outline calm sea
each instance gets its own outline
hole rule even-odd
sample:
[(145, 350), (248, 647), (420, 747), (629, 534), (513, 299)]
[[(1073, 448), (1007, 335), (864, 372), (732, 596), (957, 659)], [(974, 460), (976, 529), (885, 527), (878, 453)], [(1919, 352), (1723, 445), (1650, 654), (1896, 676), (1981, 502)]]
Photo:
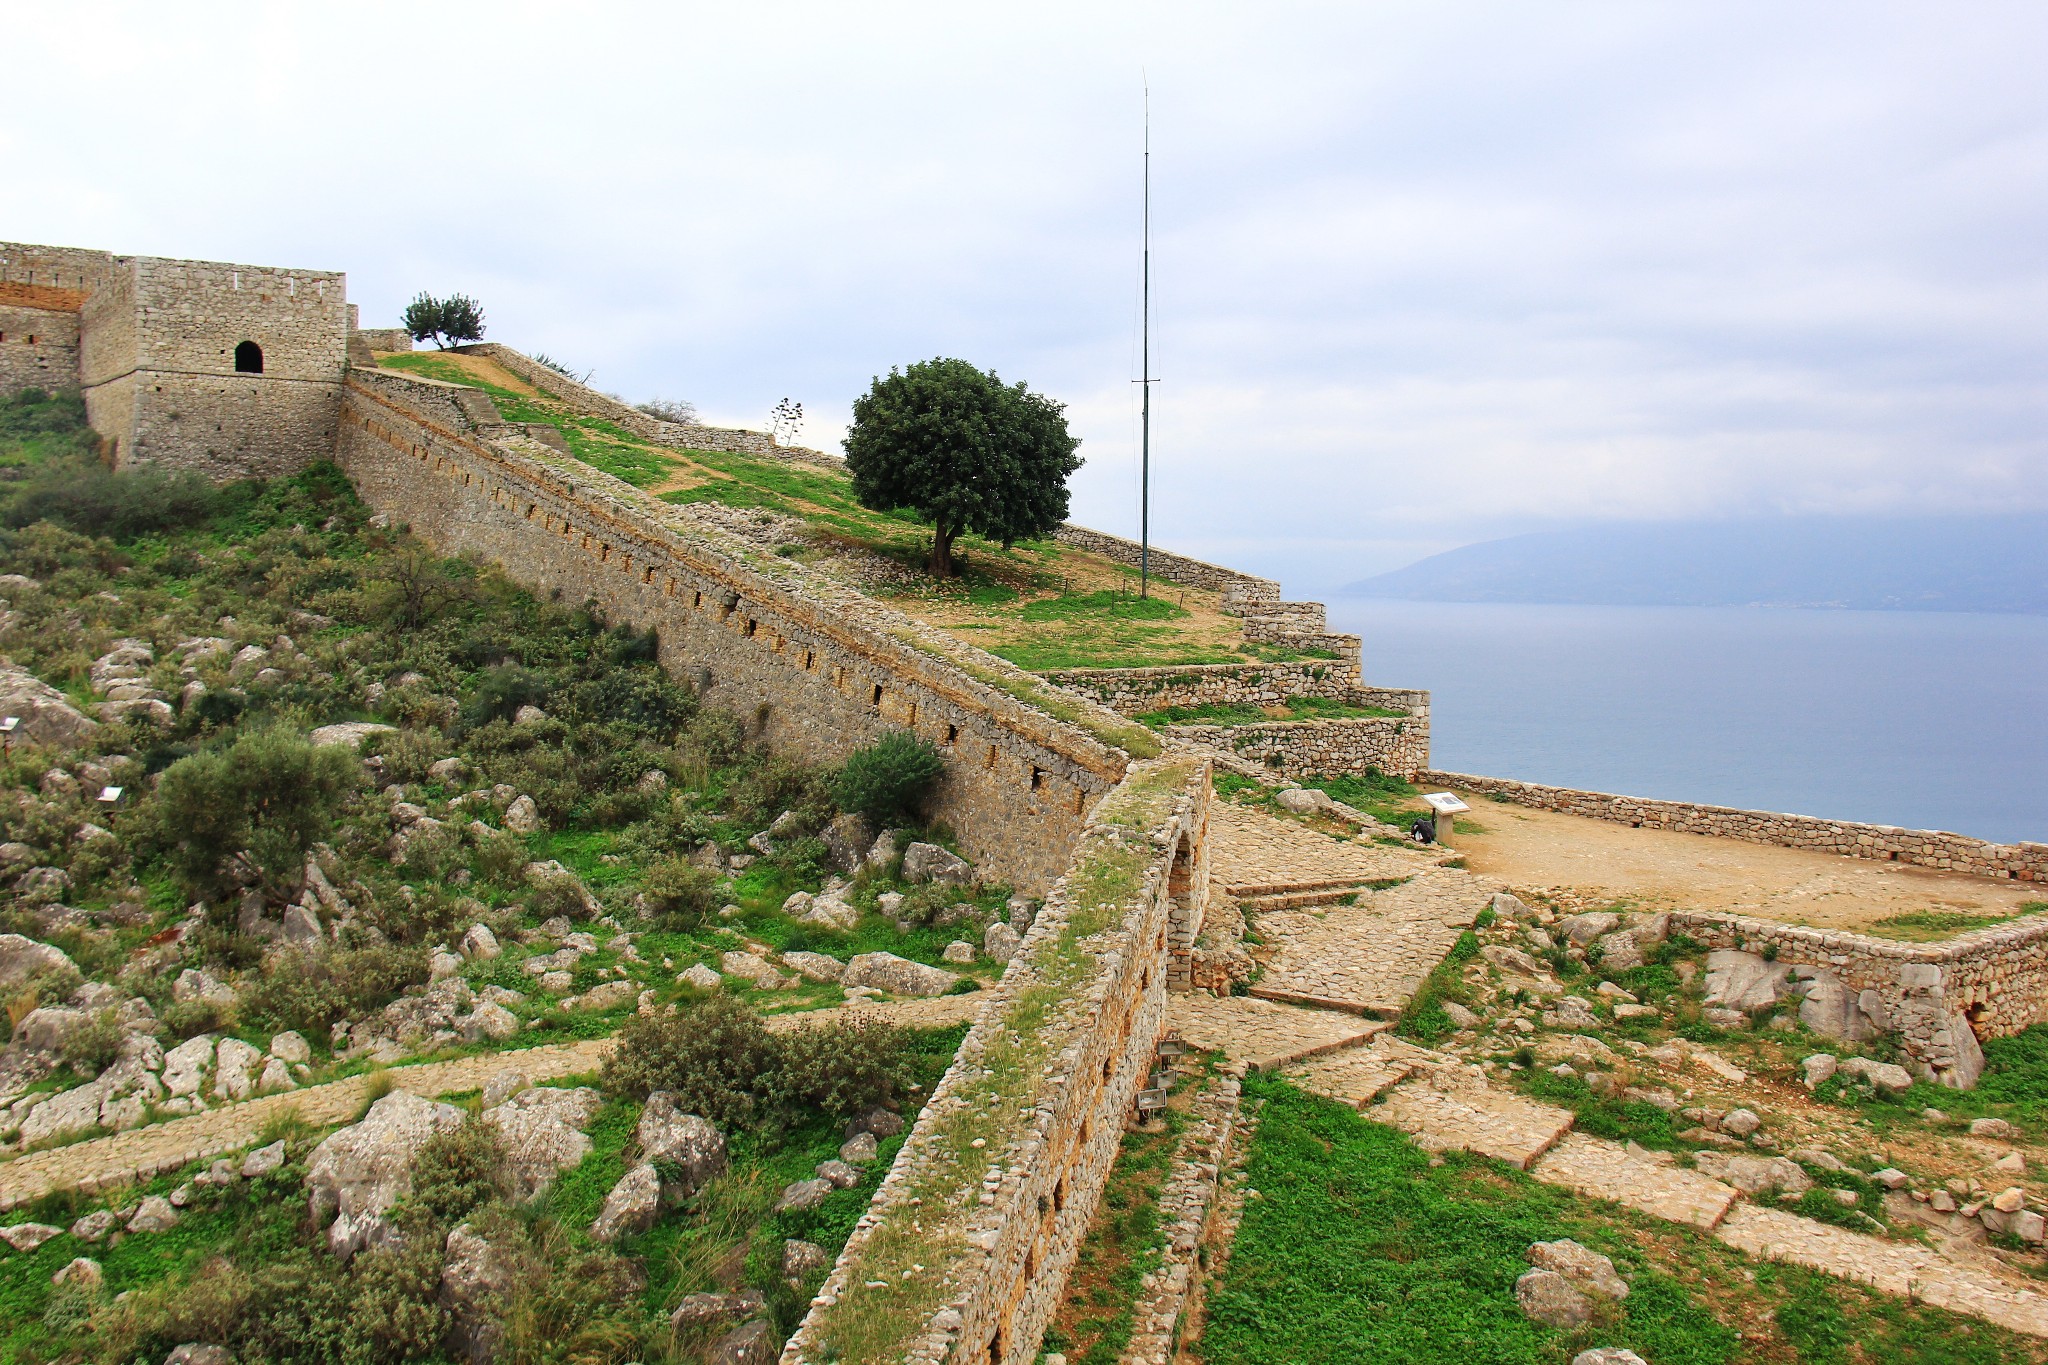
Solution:
[(1606, 791), (1960, 832), (1998, 841), (2048, 840), (2048, 618), (1954, 613), (1452, 604), (1338, 599), (1329, 609), (1333, 628), (1362, 635), (1366, 679), (1376, 685), (1428, 687), (1434, 694), (1432, 760), (1438, 768)]

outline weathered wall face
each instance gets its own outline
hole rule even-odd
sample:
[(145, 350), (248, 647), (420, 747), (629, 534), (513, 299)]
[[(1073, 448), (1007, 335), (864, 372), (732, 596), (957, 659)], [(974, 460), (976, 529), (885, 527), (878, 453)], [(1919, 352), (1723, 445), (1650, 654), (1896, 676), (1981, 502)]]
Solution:
[[(1086, 837), (927, 1107), (783, 1357), (784, 1365), (911, 1361), (1020, 1365), (1033, 1360), (1100, 1197), (1165, 1024), (1165, 948), (1176, 919), (1200, 919), (1200, 900), (1176, 906), (1181, 869), (1203, 842), (1209, 787), (1205, 762), (1164, 759), (1134, 766), (1125, 782), (1094, 809)], [(1186, 897), (1205, 895), (1206, 878), (1187, 877)]]
[(1050, 682), (1092, 697), (1120, 713), (1138, 715), (1161, 709), (1218, 704), (1276, 705), (1290, 697), (1324, 697), (1347, 700), (1361, 686), (1356, 658), (1277, 663), (1203, 665), (1124, 669), (1072, 669), (1044, 673)]
[(71, 292), (76, 296), (67, 306), (75, 309), (84, 296), (92, 292), (113, 268), (114, 257), (108, 252), (90, 249), (55, 247), (33, 244), (0, 242), (0, 282), (48, 287)]
[[(1736, 949), (1758, 954), (1812, 981), (1800, 1011), (1809, 1024), (1836, 1037), (1861, 1033), (1894, 1033), (1916, 1072), (1962, 1089), (1973, 1085), (1982, 1062), (1975, 1040), (2014, 1034), (2048, 1019), (2048, 921), (2039, 917), (1967, 933), (1945, 943), (1914, 944), (1710, 912), (1676, 911), (1669, 916), (1672, 931), (1682, 931), (1712, 949)], [(1849, 1027), (1822, 1027), (1832, 1021)]]
[(77, 388), (79, 381), (79, 315), (74, 311), (59, 311), (8, 305), (4, 286), (0, 286), (0, 396), (10, 395), (23, 388), (32, 387), (53, 390)]
[(377, 352), (407, 352), (414, 349), (413, 340), (409, 332), (403, 328), (389, 328), (361, 329), (353, 329), (351, 335), (359, 339), (371, 350)]
[(1172, 740), (1230, 752), (1242, 760), (1277, 770), (1297, 779), (1315, 776), (1364, 775), (1370, 768), (1406, 779), (1427, 768), (1429, 736), (1427, 715), (1417, 718), (1372, 718), (1278, 721), (1229, 726), (1183, 724), (1164, 726), (1162, 732)]
[(1804, 848), (1874, 861), (1896, 861), (1929, 868), (2028, 881), (2048, 881), (2048, 844), (2025, 842), (2006, 846), (1943, 831), (1928, 831), (1699, 804), (1623, 796), (1459, 773), (1429, 772), (1421, 776), (1430, 782), (1501, 797), (1519, 804), (1636, 826), (1708, 835), (1782, 847)]
[[(114, 258), (83, 305), (79, 368), (91, 424), (111, 442), (115, 463), (156, 462), (197, 470), (216, 480), (288, 472), (330, 455), (337, 435), (346, 344), (345, 278), (336, 273), (145, 258)], [(237, 372), (236, 351), (244, 341), (261, 348), (262, 373)]]
[[(1061, 874), (1088, 807), (1121, 779), (1129, 759), (1106, 742), (1015, 699), (1014, 689), (1040, 686), (1036, 680), (797, 565), (762, 554), (619, 482), (504, 428), (480, 391), (361, 369), (351, 375), (338, 458), (366, 501), (402, 521), (440, 550), (490, 560), (535, 591), (598, 604), (612, 619), (658, 630), (663, 664), (699, 686), (708, 699), (743, 716), (760, 715), (770, 745), (813, 762), (831, 762), (893, 728), (910, 729), (940, 746), (950, 759), (933, 813), (951, 824), (985, 875), (1037, 895)], [(1076, 702), (1074, 712), (1111, 734), (1136, 728), (1111, 713)]]

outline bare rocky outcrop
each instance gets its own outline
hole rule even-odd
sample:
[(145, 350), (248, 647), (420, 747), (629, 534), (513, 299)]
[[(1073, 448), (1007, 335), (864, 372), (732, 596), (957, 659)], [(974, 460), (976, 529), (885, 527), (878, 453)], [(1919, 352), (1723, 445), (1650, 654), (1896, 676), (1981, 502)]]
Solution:
[(0, 934), (0, 990), (12, 992), (39, 976), (54, 973), (64, 973), (74, 977), (80, 974), (73, 960), (62, 949), (13, 933)]
[(550, 1187), (557, 1175), (577, 1165), (593, 1148), (585, 1131), (603, 1103), (599, 1092), (586, 1086), (573, 1089), (537, 1087), (519, 1092), (504, 1103), (483, 1112), (482, 1121), (496, 1128), (507, 1153), (507, 1171), (516, 1201), (529, 1201)]
[(974, 882), (974, 868), (971, 864), (937, 845), (915, 841), (906, 848), (903, 856), (902, 873), (904, 880), (914, 884), (933, 883), (968, 886)]
[(98, 730), (100, 724), (76, 709), (64, 695), (25, 670), (0, 659), (0, 710), (19, 718), (21, 732), (36, 744), (59, 748), (70, 748), (85, 742)]
[(337, 1216), (328, 1231), (329, 1247), (345, 1259), (365, 1247), (389, 1243), (397, 1234), (384, 1215), (411, 1191), (411, 1165), (419, 1151), (434, 1134), (458, 1130), (466, 1119), (460, 1109), (399, 1091), (375, 1101), (362, 1121), (331, 1134), (313, 1150), (306, 1179), (315, 1220), (334, 1212)]
[(437, 1300), (451, 1315), (448, 1345), (452, 1352), (478, 1365), (491, 1360), (503, 1335), (502, 1313), (513, 1287), (515, 1268), (513, 1259), (466, 1222), (449, 1231)]
[(625, 1236), (636, 1235), (651, 1228), (661, 1208), (662, 1183), (654, 1164), (643, 1162), (628, 1170), (613, 1186), (590, 1230), (591, 1237), (600, 1242), (611, 1243)]
[(701, 1187), (704, 1182), (726, 1171), (728, 1159), (726, 1139), (713, 1124), (699, 1116), (681, 1111), (672, 1092), (656, 1091), (648, 1097), (636, 1129), (636, 1139), (646, 1162), (664, 1164), (676, 1173), (662, 1193), (671, 1202)]
[(927, 997), (943, 995), (957, 983), (959, 976), (941, 969), (914, 962), (886, 952), (858, 954), (847, 965), (840, 984), (847, 987), (869, 987), (904, 996)]

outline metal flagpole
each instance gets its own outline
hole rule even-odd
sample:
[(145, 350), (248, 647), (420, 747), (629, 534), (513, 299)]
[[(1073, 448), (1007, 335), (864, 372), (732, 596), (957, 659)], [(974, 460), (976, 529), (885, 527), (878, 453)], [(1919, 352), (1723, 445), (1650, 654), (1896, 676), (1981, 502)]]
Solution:
[(1141, 450), (1141, 600), (1149, 595), (1149, 416), (1151, 377), (1149, 371), (1149, 271), (1150, 245), (1149, 212), (1149, 83), (1145, 89), (1142, 236), (1142, 367)]

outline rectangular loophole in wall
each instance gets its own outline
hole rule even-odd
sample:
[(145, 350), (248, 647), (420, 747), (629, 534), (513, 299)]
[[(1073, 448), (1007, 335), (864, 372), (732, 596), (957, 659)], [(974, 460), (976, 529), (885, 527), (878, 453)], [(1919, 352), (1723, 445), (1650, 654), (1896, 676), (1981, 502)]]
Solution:
[(882, 704), (884, 696), (884, 688), (880, 683), (872, 686), (871, 699), (871, 705), (879, 709)]
[(998, 751), (995, 745), (991, 744), (988, 749), (985, 765), (986, 769), (992, 771), (997, 767)]
[(693, 596), (692, 607), (696, 609), (702, 609), (704, 599), (702, 591), (693, 591)]
[(804, 653), (802, 666), (805, 671), (813, 671), (815, 664), (815, 652), (807, 649)]
[(907, 715), (905, 721), (906, 726), (914, 728), (917, 718), (918, 707), (917, 702), (913, 701), (909, 703)]
[(954, 746), (958, 740), (958, 725), (949, 724), (946, 728), (942, 743), (947, 746)]
[(757, 619), (753, 618), (748, 618), (745, 623), (744, 632), (745, 637), (752, 638), (756, 635), (759, 623)]
[(1046, 776), (1045, 771), (1039, 767), (1033, 766), (1030, 771), (1030, 790), (1037, 791), (1043, 789)]

